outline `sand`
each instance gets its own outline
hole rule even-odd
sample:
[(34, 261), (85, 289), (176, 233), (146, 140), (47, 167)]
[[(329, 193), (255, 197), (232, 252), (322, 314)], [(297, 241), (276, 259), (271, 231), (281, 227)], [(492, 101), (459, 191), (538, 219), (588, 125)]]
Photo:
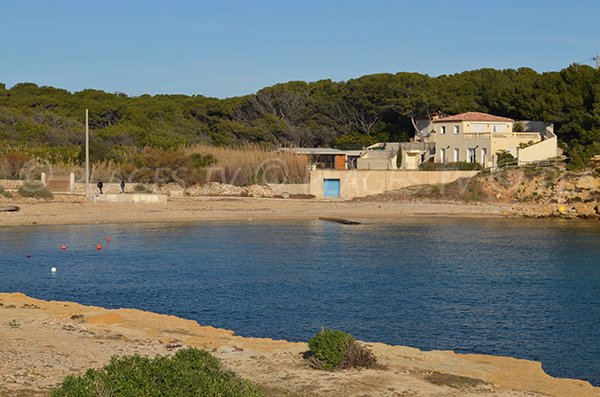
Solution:
[(26, 201), (11, 201), (9, 205), (17, 205), (22, 209), (18, 212), (0, 212), (0, 226), (75, 224), (108, 223), (208, 221), (249, 220), (315, 220), (321, 217), (332, 217), (363, 221), (392, 221), (410, 217), (429, 216), (478, 217), (489, 217), (512, 216), (512, 206), (503, 204), (487, 204), (443, 203), (408, 201), (398, 202), (373, 202), (302, 199), (228, 198), (209, 197), (172, 199), (165, 204), (101, 203), (77, 202), (77, 197), (69, 197), (46, 202), (32, 200)]
[(583, 381), (553, 378), (543, 372), (540, 363), (506, 357), (459, 354), (448, 351), (426, 352), (413, 348), (376, 343), (368, 344), (385, 368), (329, 372), (311, 369), (301, 356), (308, 349), (306, 344), (277, 340), (239, 337), (232, 331), (203, 326), (194, 321), (131, 309), (110, 310), (67, 302), (48, 302), (34, 299), (18, 293), (0, 293), (0, 396), (44, 396), (67, 375), (82, 372), (87, 368), (103, 366), (114, 355), (141, 354), (153, 356), (158, 354), (169, 355), (181, 348), (190, 346), (207, 349), (220, 358), (226, 367), (255, 382), (270, 396), (510, 396), (514, 397), (553, 396), (600, 396), (600, 390)]

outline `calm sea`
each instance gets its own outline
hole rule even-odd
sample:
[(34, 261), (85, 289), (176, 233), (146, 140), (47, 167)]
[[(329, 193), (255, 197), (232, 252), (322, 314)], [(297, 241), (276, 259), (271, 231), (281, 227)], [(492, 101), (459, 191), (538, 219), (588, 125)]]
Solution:
[[(348, 331), (361, 340), (413, 346), (423, 349), (448, 349), (463, 352), (513, 356), (541, 361), (545, 370), (555, 376), (581, 378), (600, 386), (600, 224), (534, 220), (415, 219), (398, 223), (346, 226), (324, 222), (251, 222), (174, 224), (61, 226), (0, 228), (0, 291), (20, 291), (37, 298), (65, 300), (113, 308), (130, 307), (187, 317), (203, 324), (235, 330), (240, 335), (304, 341), (324, 326)], [(53, 265), (59, 269), (55, 275), (49, 272)], [(95, 248), (99, 242), (105, 246), (100, 252)], [(60, 248), (63, 243), (69, 248), (63, 253)]]

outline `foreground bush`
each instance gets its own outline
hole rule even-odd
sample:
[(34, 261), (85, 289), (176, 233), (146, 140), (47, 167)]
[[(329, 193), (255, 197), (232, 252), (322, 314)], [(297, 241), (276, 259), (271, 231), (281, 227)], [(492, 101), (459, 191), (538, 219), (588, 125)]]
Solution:
[(50, 396), (55, 397), (93, 397), (100, 396), (123, 397), (157, 397), (161, 396), (184, 397), (192, 396), (247, 397), (263, 396), (261, 392), (252, 384), (238, 377), (232, 372), (224, 370), (218, 360), (206, 351), (191, 348), (178, 351), (173, 358), (161, 356), (151, 358), (139, 356), (113, 357), (108, 365), (100, 369), (90, 369), (84, 375), (67, 377), (63, 382)]
[(330, 370), (338, 368), (344, 369), (361, 367), (368, 368), (373, 368), (376, 364), (376, 359), (370, 350), (365, 347), (360, 345), (351, 335), (342, 331), (323, 329), (319, 333), (309, 340), (308, 344), (310, 351), (309, 361), (314, 367), (326, 369)]
[(9, 192), (5, 190), (3, 186), (0, 186), (0, 196), (2, 196), (6, 198), (12, 198), (12, 194)]
[(18, 191), (20, 195), (24, 197), (28, 197), (46, 199), (52, 199), (53, 197), (52, 193), (40, 182), (36, 181), (26, 181), (19, 187)]

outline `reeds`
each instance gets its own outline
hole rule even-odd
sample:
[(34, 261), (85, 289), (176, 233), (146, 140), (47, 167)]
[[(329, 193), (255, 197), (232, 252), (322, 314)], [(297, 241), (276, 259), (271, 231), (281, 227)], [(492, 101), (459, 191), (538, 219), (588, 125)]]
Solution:
[(262, 183), (306, 183), (308, 179), (308, 161), (306, 157), (277, 151), (257, 145), (246, 145), (238, 147), (217, 147), (205, 145), (194, 145), (184, 149), (188, 155), (195, 154), (210, 155), (216, 160), (215, 164), (207, 170), (206, 181), (226, 183), (238, 185), (244, 185)]
[[(109, 160), (96, 161), (90, 165), (90, 181), (101, 179), (106, 183), (119, 182), (121, 178), (133, 183), (165, 183), (176, 182), (182, 185), (190, 185), (200, 183), (217, 182), (244, 186), (252, 184), (277, 183), (307, 183), (309, 178), (308, 163), (306, 156), (301, 156), (290, 153), (279, 152), (273, 149), (257, 145), (245, 145), (237, 147), (218, 147), (200, 144), (177, 149), (168, 149), (146, 148), (135, 151), (131, 150), (121, 161)], [(17, 169), (32, 158), (11, 153), (12, 157), (0, 156), (0, 177), (13, 179), (38, 179), (40, 171), (49, 175), (67, 175), (71, 172), (75, 172), (76, 182), (85, 181), (85, 166), (72, 160), (49, 162), (36, 159), (35, 176), (30, 171), (25, 178), (23, 172)]]

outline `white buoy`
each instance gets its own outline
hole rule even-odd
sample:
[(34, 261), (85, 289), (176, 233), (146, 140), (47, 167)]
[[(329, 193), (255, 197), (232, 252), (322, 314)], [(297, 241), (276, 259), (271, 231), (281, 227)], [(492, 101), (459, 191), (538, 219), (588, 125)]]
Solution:
[(56, 273), (57, 271), (56, 267), (51, 267), (50, 271), (53, 273)]

